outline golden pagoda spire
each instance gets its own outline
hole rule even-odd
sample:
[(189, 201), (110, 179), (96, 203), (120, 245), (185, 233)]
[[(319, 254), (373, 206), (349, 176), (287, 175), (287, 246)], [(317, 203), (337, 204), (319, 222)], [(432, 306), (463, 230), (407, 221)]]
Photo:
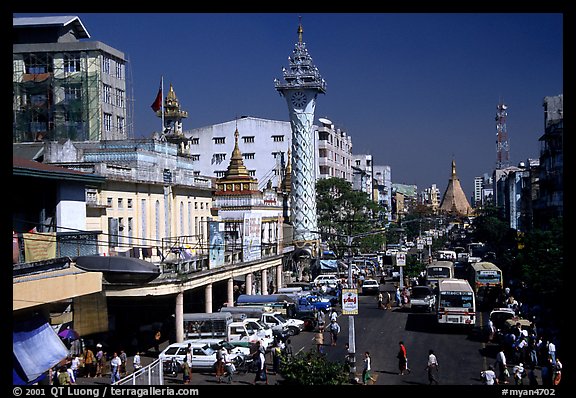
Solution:
[(286, 166), (284, 180), (282, 186), (282, 191), (286, 193), (291, 191), (291, 176), (292, 172), (291, 159), (291, 150), (292, 149), (288, 148), (287, 157), (287, 164)]
[(452, 163), (452, 179), (456, 179), (457, 178), (456, 175), (456, 168), (455, 161), (453, 158)]
[(249, 173), (243, 162), (243, 157), (238, 145), (239, 133), (237, 127), (234, 134), (235, 136), (235, 145), (232, 154), (231, 160), (226, 173), (226, 179), (241, 176), (245, 176), (249, 177)]
[(302, 43), (303, 34), (303, 30), (301, 22), (301, 16), (299, 16), (299, 24), (297, 32), (298, 34), (298, 42), (301, 43)]

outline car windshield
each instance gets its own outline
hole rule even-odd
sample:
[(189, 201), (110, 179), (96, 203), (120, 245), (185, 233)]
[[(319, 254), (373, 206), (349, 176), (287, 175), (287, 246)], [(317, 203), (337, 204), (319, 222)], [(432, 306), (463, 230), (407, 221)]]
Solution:
[(280, 314), (278, 314), (274, 316), (281, 322), (284, 323), (286, 322), (286, 319)]

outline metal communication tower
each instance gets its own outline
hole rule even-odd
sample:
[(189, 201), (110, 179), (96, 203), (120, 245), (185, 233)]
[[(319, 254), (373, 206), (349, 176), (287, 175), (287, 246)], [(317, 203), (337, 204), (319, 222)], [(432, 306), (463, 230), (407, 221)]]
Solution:
[(500, 169), (505, 168), (509, 166), (509, 145), (506, 127), (507, 107), (501, 100), (497, 107), (496, 123), (497, 133), (496, 147), (497, 155), (496, 169)]

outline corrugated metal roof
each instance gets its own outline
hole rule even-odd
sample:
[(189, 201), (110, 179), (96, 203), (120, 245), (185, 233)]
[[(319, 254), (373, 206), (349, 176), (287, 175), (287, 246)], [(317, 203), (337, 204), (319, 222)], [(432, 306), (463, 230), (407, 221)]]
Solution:
[(88, 182), (105, 182), (105, 177), (98, 175), (90, 174), (74, 170), (67, 169), (67, 168), (38, 162), (21, 158), (13, 157), (13, 175), (32, 176), (48, 178), (52, 178), (72, 180), (82, 180)]
[(91, 37), (78, 16), (47, 16), (45, 17), (23, 17), (13, 18), (13, 26), (16, 27), (49, 26), (65, 26), (72, 23), (77, 31), (79, 38), (89, 38)]

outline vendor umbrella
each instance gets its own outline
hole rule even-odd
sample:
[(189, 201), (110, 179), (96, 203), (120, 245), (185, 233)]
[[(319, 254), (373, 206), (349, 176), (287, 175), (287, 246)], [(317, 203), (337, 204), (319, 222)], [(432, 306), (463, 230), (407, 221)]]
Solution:
[(59, 333), (57, 335), (63, 339), (76, 340), (79, 338), (79, 335), (75, 330), (67, 328)]

